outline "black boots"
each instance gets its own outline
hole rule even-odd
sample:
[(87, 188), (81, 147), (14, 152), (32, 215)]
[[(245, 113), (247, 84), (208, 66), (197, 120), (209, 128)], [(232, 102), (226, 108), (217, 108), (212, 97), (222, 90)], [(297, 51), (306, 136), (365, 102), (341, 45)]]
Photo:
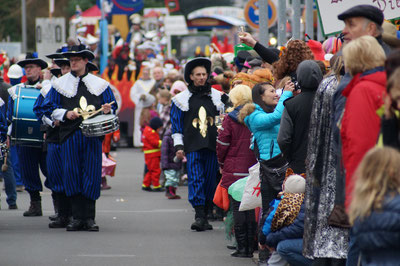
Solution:
[(196, 211), (195, 217), (195, 221), (191, 226), (191, 230), (202, 231), (208, 230), (212, 230), (213, 229), (212, 225), (209, 224), (207, 219), (206, 216), (206, 211), (205, 206), (195, 206), (195, 213)]
[(57, 202), (58, 202), (58, 214), (55, 220), (54, 220), (50, 223), (49, 224), (49, 228), (66, 228), (67, 226), (70, 222), (70, 218), (72, 214), (71, 209), (71, 207), (70, 198), (65, 195), (65, 193), (55, 193), (55, 197)]
[(43, 215), (42, 212), (41, 201), (32, 201), (31, 200), (29, 209), (23, 213), (23, 216), (28, 217), (38, 216), (42, 216)]
[(55, 214), (49, 216), (49, 220), (54, 221), (55, 221), (58, 216), (59, 202), (58, 196), (56, 192), (52, 191), (51, 197), (52, 196), (53, 203)]
[(231, 252), (231, 256), (236, 257), (240, 257), (249, 258), (253, 257), (253, 256), (255, 241), (256, 223), (254, 222), (248, 222), (250, 223), (239, 224), (234, 226), (235, 236), (237, 243), (236, 252), (235, 250), (232, 254)]
[(28, 217), (38, 216), (42, 216), (41, 198), (40, 193), (39, 191), (29, 191), (27, 190), (30, 195), (30, 200), (31, 200), (29, 209), (23, 213), (23, 216)]
[(73, 220), (67, 225), (66, 230), (69, 231), (99, 231), (99, 227), (95, 224), (95, 201), (87, 198), (81, 195), (76, 195), (71, 197), (72, 201), (72, 208)]
[(206, 218), (205, 210), (204, 206), (195, 206), (195, 221), (191, 226), (191, 230), (201, 231), (205, 231), (205, 216)]

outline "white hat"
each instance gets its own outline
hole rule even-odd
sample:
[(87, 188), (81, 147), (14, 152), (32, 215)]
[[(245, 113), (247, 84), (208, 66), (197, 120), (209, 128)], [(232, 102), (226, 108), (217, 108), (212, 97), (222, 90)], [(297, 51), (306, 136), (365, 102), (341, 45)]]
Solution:
[(291, 175), (289, 176), (288, 176), (284, 184), (284, 192), (287, 193), (304, 193), (305, 191), (305, 178), (299, 175)]
[(9, 69), (7, 74), (8, 78), (13, 79), (18, 79), (22, 77), (23, 75), (23, 71), (21, 67), (17, 64), (12, 64)]

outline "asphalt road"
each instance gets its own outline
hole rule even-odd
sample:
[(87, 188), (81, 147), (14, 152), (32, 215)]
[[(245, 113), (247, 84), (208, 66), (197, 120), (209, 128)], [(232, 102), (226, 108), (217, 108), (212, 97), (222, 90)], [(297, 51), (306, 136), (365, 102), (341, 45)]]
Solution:
[(96, 220), (101, 232), (67, 232), (63, 229), (48, 229), (48, 216), (53, 213), (50, 191), (46, 189), (42, 194), (44, 216), (27, 218), (22, 216), (23, 211), (27, 210), (29, 203), (29, 195), (25, 192), (19, 193), (17, 202), (19, 209), (12, 211), (8, 210), (5, 200), (5, 192), (1, 191), (0, 232), (0, 266), (26, 266), (91, 265), (101, 266), (150, 265), (186, 266), (224, 265), (237, 266), (255, 265), (252, 259), (244, 258), (234, 258), (230, 256), (231, 250), (226, 249), (223, 222), (211, 222), (215, 230), (203, 232), (194, 232), (190, 230), (190, 225), (193, 221), (194, 213), (187, 199), (187, 187), (179, 187), (178, 193), (182, 196), (182, 200), (167, 200), (162, 192), (145, 192), (141, 190), (141, 184), (144, 160), (140, 150), (134, 149), (121, 149), (115, 154), (118, 162), (116, 176), (108, 179), (111, 190), (103, 191), (101, 196), (97, 203), (97, 213)]

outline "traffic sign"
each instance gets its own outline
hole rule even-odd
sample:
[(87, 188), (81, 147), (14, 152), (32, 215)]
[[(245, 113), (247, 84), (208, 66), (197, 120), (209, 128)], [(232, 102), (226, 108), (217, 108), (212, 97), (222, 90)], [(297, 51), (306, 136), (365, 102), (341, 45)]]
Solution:
[[(244, 11), (245, 19), (248, 24), (252, 27), (258, 29), (259, 27), (259, 5), (258, 0), (250, 0), (247, 4)], [(268, 0), (268, 27), (270, 27), (276, 23), (277, 17), (277, 9), (275, 4), (272, 0)]]

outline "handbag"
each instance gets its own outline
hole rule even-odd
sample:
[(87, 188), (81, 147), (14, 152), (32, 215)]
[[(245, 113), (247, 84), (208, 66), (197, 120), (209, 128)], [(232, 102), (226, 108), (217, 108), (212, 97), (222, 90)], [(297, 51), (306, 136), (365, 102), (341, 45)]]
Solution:
[(282, 185), (285, 178), (286, 171), (289, 165), (289, 164), (285, 158), (282, 153), (279, 154), (274, 157), (272, 157), (274, 145), (274, 141), (271, 139), (270, 154), (271, 159), (267, 160), (259, 160), (260, 164), (260, 168), (261, 178), (262, 182), (266, 182), (270, 188), (279, 193), (282, 189)]

